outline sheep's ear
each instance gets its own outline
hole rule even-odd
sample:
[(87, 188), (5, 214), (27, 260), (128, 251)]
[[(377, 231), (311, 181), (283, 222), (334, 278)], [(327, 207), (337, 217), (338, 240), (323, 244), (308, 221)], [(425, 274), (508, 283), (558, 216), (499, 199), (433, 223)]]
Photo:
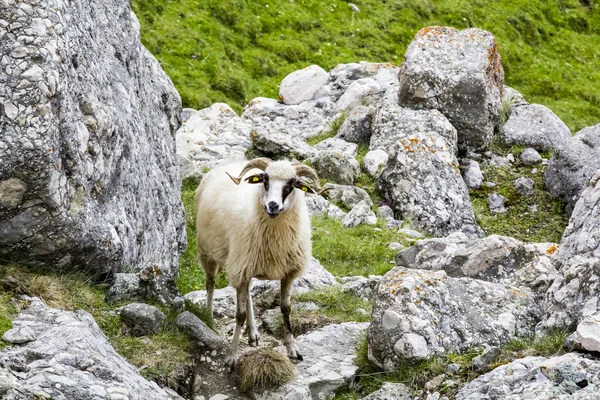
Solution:
[(232, 180), (236, 185), (239, 185), (241, 181), (241, 177), (235, 177), (231, 176), (227, 171), (226, 173)]
[(257, 184), (265, 182), (265, 174), (255, 174), (257, 175), (252, 175), (245, 179), (248, 183), (255, 184)]

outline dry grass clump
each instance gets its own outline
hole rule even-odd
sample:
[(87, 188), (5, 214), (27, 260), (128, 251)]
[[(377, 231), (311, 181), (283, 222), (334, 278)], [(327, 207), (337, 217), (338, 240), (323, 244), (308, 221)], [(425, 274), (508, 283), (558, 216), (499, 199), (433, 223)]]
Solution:
[(294, 376), (294, 366), (287, 356), (277, 351), (270, 349), (260, 348), (246, 353), (241, 356), (236, 366), (241, 389), (245, 392), (259, 392), (281, 386), (291, 381)]

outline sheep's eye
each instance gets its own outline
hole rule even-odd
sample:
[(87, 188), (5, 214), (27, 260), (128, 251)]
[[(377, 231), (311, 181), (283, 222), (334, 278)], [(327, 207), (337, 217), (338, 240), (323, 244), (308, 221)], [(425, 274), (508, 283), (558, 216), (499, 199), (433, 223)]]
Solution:
[(305, 192), (310, 193), (315, 193), (315, 191), (307, 185), (306, 185), (301, 182), (298, 182), (293, 186)]
[(254, 184), (261, 183), (265, 182), (265, 179), (264, 174), (256, 174), (258, 175), (253, 175), (245, 179), (248, 183)]

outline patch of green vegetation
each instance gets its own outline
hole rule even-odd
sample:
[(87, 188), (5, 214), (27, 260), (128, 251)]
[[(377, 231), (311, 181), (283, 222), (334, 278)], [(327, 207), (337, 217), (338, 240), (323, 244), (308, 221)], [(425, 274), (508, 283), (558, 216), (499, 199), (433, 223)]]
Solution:
[[(205, 288), (205, 275), (203, 270), (199, 263), (197, 256), (196, 223), (196, 215), (194, 201), (194, 194), (200, 182), (198, 178), (186, 178), (182, 184), (182, 200), (184, 207), (186, 219), (187, 246), (186, 250), (180, 257), (177, 284), (179, 290), (184, 294), (188, 293), (195, 290), (200, 290)], [(223, 270), (218, 276), (215, 283), (217, 288), (221, 288), (226, 287), (228, 283), (226, 274)]]
[(482, 349), (473, 348), (464, 353), (452, 352), (444, 356), (437, 356), (418, 362), (407, 362), (399, 366), (395, 372), (385, 372), (370, 362), (368, 358), (368, 342), (366, 336), (361, 339), (357, 347), (357, 356), (354, 363), (360, 368), (357, 374), (358, 382), (353, 387), (341, 390), (336, 393), (335, 400), (356, 400), (379, 389), (386, 382), (393, 382), (404, 383), (414, 392), (422, 390), (426, 383), (435, 377), (445, 373), (446, 367), (450, 364), (457, 364), (461, 367), (458, 373), (446, 376), (446, 379), (450, 379), (455, 382), (455, 386), (447, 387), (442, 385), (438, 390), (443, 396), (453, 397), (461, 386), (477, 377), (499, 366), (527, 356), (552, 356), (564, 353), (563, 346), (568, 333), (562, 330), (554, 330), (546, 336), (539, 338), (515, 338), (504, 345), (500, 355), (488, 368), (481, 371), (475, 371), (472, 367), (472, 362), (475, 357), (482, 353)]
[(379, 221), (376, 226), (362, 225), (352, 228), (346, 228), (337, 220), (324, 217), (312, 217), (313, 256), (319, 260), (335, 276), (367, 275), (382, 275), (394, 267), (394, 258), (397, 251), (389, 248), (390, 242), (398, 242), (406, 246), (414, 244), (414, 239), (408, 238), (394, 230), (385, 228), (383, 221)]
[(302, 302), (313, 302), (321, 307), (317, 313), (328, 317), (334, 319), (335, 323), (358, 321), (356, 322), (368, 322), (371, 318), (371, 310), (372, 306), (371, 302), (362, 300), (361, 298), (350, 293), (342, 291), (340, 287), (333, 287), (325, 290), (317, 291), (311, 291), (306, 293), (298, 294), (294, 296), (295, 301)]
[[(0, 292), (0, 338), (7, 331), (12, 328), (11, 316), (13, 316), (16, 311), (13, 301), (13, 298), (8, 293), (4, 293)], [(0, 339), (0, 350), (7, 345)]]
[(343, 124), (347, 117), (347, 112), (342, 112), (332, 121), (328, 129), (319, 134), (316, 135), (306, 140), (309, 145), (313, 146), (322, 141), (329, 138), (336, 136), (339, 130)]
[[(564, 204), (558, 200), (553, 199), (545, 187), (544, 174), (546, 166), (540, 165), (533, 167), (527, 167), (520, 164), (519, 156), (524, 149), (522, 146), (514, 146), (507, 149), (494, 146), (494, 150), (502, 154), (512, 153), (516, 160), (512, 168), (500, 168), (488, 167), (483, 171), (486, 182), (496, 182), (496, 187), (489, 187), (483, 186), (479, 189), (470, 191), (472, 203), (478, 223), (487, 234), (496, 234), (510, 236), (522, 241), (535, 242), (560, 242), (562, 235), (568, 223), (568, 219), (564, 212)], [(529, 177), (535, 182), (534, 193), (529, 197), (521, 196), (514, 188), (514, 181), (521, 177)], [(488, 195), (495, 192), (506, 198), (505, 202), (506, 212), (497, 214), (492, 213), (489, 208)], [(551, 154), (544, 153), (543, 157), (549, 157)], [(534, 167), (538, 172), (533, 172)]]
[(328, 70), (339, 64), (361, 61), (401, 63), (405, 50), (419, 29), (433, 25), (453, 26), (459, 29), (474, 27), (486, 29), (495, 35), (504, 67), (506, 83), (521, 92), (528, 101), (546, 105), (559, 115), (573, 131), (600, 122), (600, 71), (597, 67), (600, 44), (600, 15), (597, 4), (575, 0), (547, 1), (506, 0), (492, 1), (442, 0), (438, 1), (420, 0), (395, 1), (359, 0), (354, 2), (360, 9), (360, 13), (354, 13), (345, 0), (302, 0), (278, 2), (267, 0), (248, 1), (244, 0), (134, 0), (132, 6), (140, 21), (142, 42), (157, 58), (178, 89), (185, 107), (200, 109), (217, 102), (227, 102), (238, 112), (255, 96), (278, 98), (278, 85), (287, 74), (312, 64), (317, 64)]

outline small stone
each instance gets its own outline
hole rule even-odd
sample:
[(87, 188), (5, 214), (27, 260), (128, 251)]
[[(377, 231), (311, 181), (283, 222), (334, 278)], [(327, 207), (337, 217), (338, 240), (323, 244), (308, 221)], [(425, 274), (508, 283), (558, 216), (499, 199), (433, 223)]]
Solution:
[(506, 156), (506, 159), (512, 163), (516, 162), (515, 161), (515, 158), (513, 154), (511, 153)]
[(229, 398), (229, 396), (222, 394), (217, 394), (210, 397), (209, 400), (225, 400)]
[(504, 205), (505, 199), (505, 197), (496, 193), (491, 193), (488, 197), (488, 202), (490, 210), (493, 213), (502, 213), (506, 211), (506, 209)]
[(532, 195), (534, 191), (534, 187), (535, 183), (532, 178), (526, 177), (521, 177), (514, 181), (514, 187), (517, 193), (518, 193), (523, 196), (527, 197)]
[(15, 344), (21, 344), (30, 342), (35, 340), (35, 335), (32, 329), (28, 326), (22, 326), (18, 327), (15, 327), (5, 332), (1, 339), (5, 342)]
[(440, 386), (443, 381), (445, 377), (445, 375), (444, 374), (440, 374), (426, 383), (425, 385), (425, 389), (430, 392), (435, 390)]
[(402, 235), (417, 239), (421, 239), (424, 238), (424, 235), (417, 231), (409, 228), (402, 228), (398, 230), (398, 233), (402, 234)]
[(220, 349), (224, 344), (223, 339), (219, 336), (199, 318), (191, 312), (185, 311), (177, 317), (175, 322), (177, 326), (186, 332), (195, 339), (203, 346), (213, 350)]
[(364, 167), (368, 174), (374, 177), (377, 177), (381, 171), (386, 165), (388, 161), (389, 156), (384, 150), (380, 149), (368, 151), (363, 160)]
[(394, 344), (394, 352), (400, 357), (413, 360), (422, 360), (428, 358), (430, 355), (430, 351), (428, 347), (427, 342), (423, 336), (413, 333), (406, 333)]
[(392, 250), (402, 250), (406, 247), (405, 246), (398, 242), (391, 242), (388, 247)]
[(120, 313), (121, 318), (130, 329), (133, 335), (137, 336), (152, 335), (158, 333), (165, 324), (167, 319), (163, 313), (155, 307), (144, 303), (132, 303), (121, 308)]
[(577, 330), (566, 340), (570, 345), (576, 349), (578, 349), (593, 352), (600, 352), (600, 312), (594, 315), (586, 317), (577, 325)]
[(538, 152), (535, 149), (531, 148), (527, 148), (521, 153), (520, 158), (522, 164), (526, 166), (530, 166), (538, 164), (542, 162), (542, 158)]
[(390, 206), (380, 206), (377, 211), (377, 217), (385, 220), (390, 219), (394, 219), (394, 213)]
[(27, 190), (27, 185), (19, 179), (15, 178), (10, 178), (6, 180), (0, 181), (0, 209), (4, 208), (9, 209), (15, 208), (22, 203), (24, 194)]
[(460, 364), (455, 363), (451, 363), (446, 366), (445, 373), (450, 375), (459, 372), (461, 369), (462, 368)]
[(493, 346), (484, 351), (485, 352), (476, 357), (472, 361), (472, 365), (475, 370), (479, 371), (483, 370), (488, 367), (491, 363), (495, 361), (501, 353), (501, 349), (497, 346)]
[(484, 177), (479, 164), (477, 161), (470, 160), (468, 164), (465, 169), (464, 176), (464, 180), (469, 188), (476, 189), (480, 188), (483, 182)]
[(374, 213), (370, 208), (366, 201), (363, 200), (359, 203), (343, 218), (342, 223), (345, 227), (355, 227), (361, 224), (373, 225), (377, 224), (377, 218)]

